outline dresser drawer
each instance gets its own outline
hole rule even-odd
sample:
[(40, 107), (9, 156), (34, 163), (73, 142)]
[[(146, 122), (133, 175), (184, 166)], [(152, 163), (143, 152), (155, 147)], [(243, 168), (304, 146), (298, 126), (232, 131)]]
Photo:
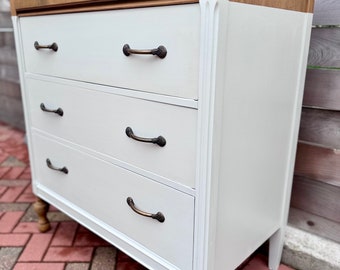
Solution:
[[(28, 72), (103, 84), (193, 99), (197, 99), (199, 60), (199, 4), (188, 5), (133, 9), (98, 12), (41, 16), (21, 18), (20, 22), (26, 71)], [(164, 59), (154, 55), (141, 55), (133, 54), (126, 56), (122, 50), (126, 43), (134, 50), (153, 49), (163, 46), (168, 50)], [(50, 49), (35, 49), (34, 45), (36, 41), (41, 45), (51, 45), (54, 41), (58, 47), (57, 52)]]
[[(30, 117), (32, 127), (36, 128), (110, 156), (118, 160), (190, 187), (194, 187), (195, 173), (196, 142), (197, 110), (113, 94), (62, 84), (31, 79), (27, 79), (26, 84), (28, 92)], [(165, 140), (165, 146), (137, 141), (127, 136), (126, 130), (129, 126), (136, 136), (147, 138), (157, 138), (161, 135)], [(41, 109), (42, 102), (46, 109), (55, 109), (62, 108), (63, 116), (53, 113), (46, 112)]]
[[(194, 209), (194, 198), (188, 195), (138, 175), (65, 146), (37, 134), (32, 134), (35, 172), (37, 182), (105, 223), (134, 240), (176, 266), (181, 270), (192, 269), (193, 239)], [(164, 222), (136, 214), (126, 202), (129, 197), (133, 199), (135, 206), (144, 211), (154, 214), (161, 212), (164, 216)], [(48, 168), (46, 159), (50, 159), (50, 166), (67, 169), (68, 174)]]

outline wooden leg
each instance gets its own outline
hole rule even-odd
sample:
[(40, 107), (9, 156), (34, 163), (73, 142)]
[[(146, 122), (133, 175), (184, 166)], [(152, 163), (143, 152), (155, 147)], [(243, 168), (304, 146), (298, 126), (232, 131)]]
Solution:
[(281, 228), (272, 235), (269, 241), (269, 260), (268, 265), (270, 270), (276, 270), (278, 269), (280, 264), (283, 247), (284, 235), (283, 229)]
[(50, 223), (47, 217), (47, 213), (49, 209), (49, 204), (42, 200), (41, 198), (37, 197), (37, 199), (35, 203), (34, 204), (34, 209), (38, 217), (38, 228), (40, 232), (44, 232), (48, 231), (51, 227)]

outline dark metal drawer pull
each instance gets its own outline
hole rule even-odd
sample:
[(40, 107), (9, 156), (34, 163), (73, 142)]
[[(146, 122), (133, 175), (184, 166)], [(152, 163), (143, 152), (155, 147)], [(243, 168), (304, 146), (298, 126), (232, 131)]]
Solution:
[(68, 170), (66, 167), (58, 168), (52, 165), (51, 161), (49, 160), (51, 159), (46, 159), (46, 163), (47, 165), (50, 169), (62, 172), (66, 174), (68, 174), (69, 171)]
[(160, 212), (158, 212), (155, 214), (148, 213), (138, 209), (135, 205), (133, 199), (130, 197), (127, 198), (127, 203), (131, 208), (132, 210), (138, 214), (147, 217), (151, 217), (149, 218), (155, 219), (162, 223), (166, 220), (165, 219), (164, 215)]
[(53, 42), (52, 44), (48, 45), (41, 45), (37, 42), (39, 41), (35, 41), (34, 46), (36, 50), (43, 49), (48, 49), (52, 50), (56, 52), (58, 50), (58, 46), (57, 43)]
[(144, 138), (137, 136), (133, 133), (133, 131), (131, 127), (127, 127), (125, 131), (127, 136), (133, 139), (141, 142), (157, 144), (158, 145), (161, 147), (164, 147), (166, 145), (166, 141), (164, 137), (160, 136), (159, 136), (155, 138)]
[(41, 110), (45, 112), (54, 113), (60, 115), (58, 116), (63, 116), (64, 113), (62, 109), (60, 108), (59, 108), (55, 110), (47, 109), (45, 105), (43, 104), (45, 103), (41, 103), (40, 106)]
[(162, 59), (166, 57), (167, 53), (167, 51), (165, 47), (163, 46), (162, 45), (157, 48), (149, 50), (139, 50), (131, 49), (129, 45), (127, 44), (126, 43), (123, 47), (123, 53), (127, 56), (129, 56), (131, 54), (146, 54), (155, 55)]

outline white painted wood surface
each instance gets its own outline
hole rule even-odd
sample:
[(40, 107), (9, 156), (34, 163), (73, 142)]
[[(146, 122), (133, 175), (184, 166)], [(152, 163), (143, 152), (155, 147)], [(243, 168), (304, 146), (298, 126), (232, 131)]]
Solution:
[[(33, 134), (33, 146), (35, 164), (37, 164), (37, 179), (40, 185), (51, 190), (91, 215), (149, 249), (181, 269), (192, 269), (193, 238), (194, 202), (193, 197), (165, 186), (141, 176), (97, 159), (36, 134)], [(164, 224), (150, 218), (140, 216), (131, 210), (126, 201), (127, 197), (132, 197), (137, 207), (144, 211), (152, 213), (162, 212), (165, 217)], [(49, 158), (54, 166), (59, 167), (66, 166), (69, 172), (66, 174), (49, 169), (46, 164), (46, 158)]]
[(218, 203), (216, 231), (216, 256), (214, 260), (214, 269), (235, 269), (241, 261), (252, 253), (275, 232), (280, 229), (281, 236), (272, 243), (274, 252), (270, 258), (272, 262), (271, 269), (278, 269), (283, 241), (283, 232), (287, 216), (287, 211), (295, 156), (298, 124), (299, 122), (306, 63), (306, 46), (309, 42), (311, 15), (288, 11), (257, 6), (246, 6), (232, 2), (229, 6), (229, 31), (227, 32), (225, 79), (223, 90), (223, 109), (217, 117), (221, 117), (221, 128), (215, 130), (223, 139), (220, 145), (220, 156), (218, 170)]
[[(157, 8), (149, 8), (86, 13), (21, 18), (22, 37), (25, 60), (25, 70), (29, 72), (102, 84), (193, 99), (198, 98), (199, 29), (199, 5), (183, 5)], [(164, 59), (148, 55), (135, 55), (125, 56), (122, 50), (125, 43), (134, 49), (152, 49), (162, 45), (166, 47), (168, 52)], [(59, 48), (57, 52), (46, 50), (36, 50), (33, 45), (35, 40), (44, 45), (56, 42)]]
[[(94, 13), (74, 14), (19, 19), (19, 25), (15, 25), (16, 39), (21, 55), (21, 77), (26, 108), (29, 137), (34, 134), (34, 141), (29, 140), (35, 192), (126, 252), (151, 270), (233, 270), (266, 240), (270, 239), (270, 268), (276, 270), (280, 259), (289, 203), (299, 117), (312, 14), (228, 2), (224, 0), (201, 0), (199, 4)], [(127, 37), (122, 29), (128, 19), (128, 27), (144, 46), (141, 27), (153, 25), (146, 33), (157, 33), (157, 39), (147, 38), (148, 42), (166, 43), (177, 49), (173, 59), (166, 58), (166, 76), (161, 72), (162, 68), (146, 58), (134, 57), (136, 66), (132, 68), (125, 63), (109, 68), (106, 62), (112, 52), (107, 45), (95, 52), (90, 49), (98, 44), (92, 41), (79, 51), (82, 55), (75, 53), (75, 43), (68, 49), (68, 58), (58, 63), (59, 68), (73, 63), (72, 68), (81, 66), (83, 70), (64, 69), (55, 71), (49, 53), (37, 54), (31, 44), (40, 30), (32, 27), (46, 21), (60, 22), (55, 29), (62, 40), (71, 40), (71, 31), (83, 29), (84, 18), (93, 18), (97, 27), (85, 32), (92, 37), (124, 44)], [(155, 123), (160, 135), (171, 134), (177, 143), (168, 156), (168, 167), (163, 167), (150, 158), (147, 167), (143, 170), (131, 165), (116, 167), (107, 156), (108, 138), (100, 137), (109, 134), (108, 125), (112, 119), (118, 130), (125, 129), (124, 121), (137, 119), (132, 128), (140, 135), (154, 136)], [(110, 209), (99, 209), (84, 199), (81, 195), (93, 196), (122, 209), (118, 199), (127, 196), (126, 190), (132, 188), (142, 208), (159, 211), (149, 194), (160, 192), (160, 205), (174, 217), (185, 212), (184, 224), (179, 218), (167, 228), (176, 244), (148, 242), (141, 234), (154, 228), (154, 223), (142, 221), (137, 237), (133, 228), (140, 218), (126, 213), (129, 224), (122, 225), (122, 220), (109, 220)], [(85, 173), (73, 175), (69, 188), (63, 188), (43, 163), (51, 151), (55, 159), (67, 159), (78, 172), (81, 159), (86, 164)], [(129, 152), (139, 155), (139, 160), (149, 160), (147, 146), (130, 141), (123, 132), (126, 142), (118, 141), (113, 147), (129, 154), (125, 164), (133, 163)], [(68, 110), (73, 119), (66, 124), (55, 123), (55, 116), (43, 114), (39, 108), (39, 98), (46, 98), (49, 105), (65, 107), (65, 121)], [(117, 72), (117, 77), (106, 83), (97, 71), (106, 69)], [(180, 183), (193, 187), (193, 196), (177, 191)], [(88, 179), (91, 188), (74, 193), (83, 179)], [(44, 37), (53, 38), (52, 31), (46, 25)], [(131, 70), (145, 75), (143, 79), (129, 75)], [(181, 159), (187, 155), (195, 160), (188, 165)], [(149, 118), (156, 119), (167, 118), (166, 123), (144, 120)], [(114, 198), (109, 198), (109, 187), (116, 189)], [(96, 178), (104, 184), (99, 186), (89, 180)], [(67, 23), (66, 18), (73, 22), (80, 18), (80, 25)], [(178, 104), (174, 97), (164, 98), (168, 95), (182, 97)], [(122, 62), (133, 58), (120, 55)], [(150, 24), (157, 17), (161, 24)], [(121, 65), (130, 72), (121, 73)], [(164, 175), (171, 181), (159, 181)], [(117, 30), (115, 38), (110, 34), (113, 29)], [(34, 66), (39, 60), (44, 68)], [(91, 131), (83, 129), (87, 122)], [(140, 126), (148, 126), (147, 134)], [(181, 38), (182, 30), (189, 35)], [(151, 69), (156, 76), (148, 77)], [(159, 178), (151, 177), (152, 173), (159, 174)], [(83, 39), (88, 38), (84, 33), (79, 34)], [(90, 113), (83, 114), (90, 105)], [(75, 127), (80, 119), (81, 128)], [(122, 87), (116, 88), (100, 84)]]
[[(55, 83), (45, 82), (37, 80), (26, 79), (29, 96), (29, 110), (32, 117), (31, 127), (37, 128), (54, 135), (111, 156), (123, 162), (128, 163), (193, 188), (195, 179), (196, 135), (197, 110), (138, 99), (94, 91), (84, 88)], [(166, 140), (166, 145), (163, 147), (153, 144), (135, 141), (127, 136), (125, 132), (126, 127), (131, 127), (137, 136), (148, 138), (163, 136)], [(53, 113), (43, 112), (40, 108), (40, 103), (44, 103), (47, 108), (53, 109), (62, 108), (65, 113), (62, 117)]]

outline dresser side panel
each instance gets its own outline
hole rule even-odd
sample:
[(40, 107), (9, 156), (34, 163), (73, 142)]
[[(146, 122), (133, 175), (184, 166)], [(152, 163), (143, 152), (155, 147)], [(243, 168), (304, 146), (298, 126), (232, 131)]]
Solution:
[(305, 74), (301, 71), (306, 65), (304, 53), (312, 15), (297, 12), (231, 3), (230, 5), (227, 38), (225, 80), (224, 88), (216, 91), (223, 91), (223, 112), (215, 117), (221, 117), (222, 127), (220, 131), (215, 129), (215, 132), (221, 132), (220, 163), (212, 168), (219, 171), (218, 190), (218, 199), (215, 247), (214, 269), (234, 269), (253, 252), (276, 231), (284, 226), (284, 217), (290, 195), (291, 168), (294, 163), (298, 116), (300, 111), (302, 91), (301, 78)]

